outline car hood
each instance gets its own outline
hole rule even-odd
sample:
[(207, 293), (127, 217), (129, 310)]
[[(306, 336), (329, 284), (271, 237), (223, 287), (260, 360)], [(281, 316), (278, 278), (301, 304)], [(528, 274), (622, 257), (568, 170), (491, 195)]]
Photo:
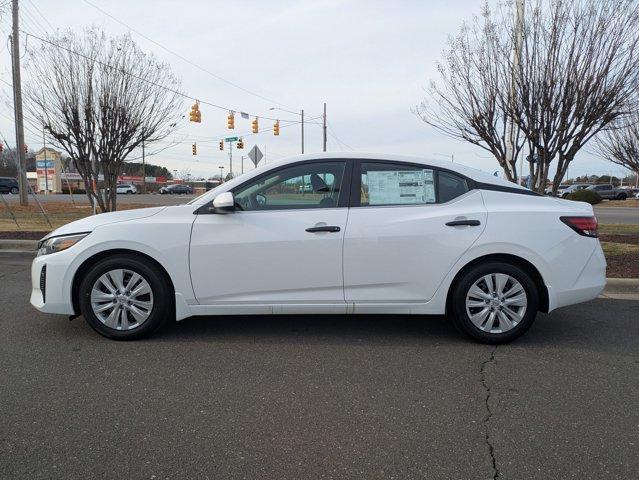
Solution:
[(120, 222), (139, 219), (149, 217), (157, 214), (166, 208), (166, 206), (158, 207), (135, 209), (93, 215), (67, 224), (51, 232), (42, 239), (43, 240), (50, 237), (77, 233), (90, 232), (96, 228), (103, 225)]

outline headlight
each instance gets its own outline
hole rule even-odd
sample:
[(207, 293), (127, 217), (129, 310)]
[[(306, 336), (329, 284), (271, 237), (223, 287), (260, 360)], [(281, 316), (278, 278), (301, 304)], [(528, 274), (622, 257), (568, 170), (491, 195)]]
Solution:
[(37, 256), (46, 255), (62, 251), (69, 248), (74, 245), (90, 233), (81, 233), (79, 234), (67, 235), (49, 238), (40, 242), (38, 248)]

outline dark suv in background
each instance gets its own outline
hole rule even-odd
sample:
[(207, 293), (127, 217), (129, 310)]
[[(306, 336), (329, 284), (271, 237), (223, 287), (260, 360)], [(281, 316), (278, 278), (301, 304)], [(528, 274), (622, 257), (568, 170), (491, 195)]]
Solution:
[(193, 189), (189, 185), (179, 184), (173, 184), (160, 188), (159, 193), (162, 194), (193, 194)]
[(19, 184), (15, 178), (7, 177), (0, 177), (0, 193), (4, 194), (8, 193), (15, 194), (19, 194)]

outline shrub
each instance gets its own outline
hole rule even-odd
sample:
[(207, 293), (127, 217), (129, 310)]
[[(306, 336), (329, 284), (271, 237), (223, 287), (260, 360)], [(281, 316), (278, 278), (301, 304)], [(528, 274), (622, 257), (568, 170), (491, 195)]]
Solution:
[(600, 203), (602, 199), (596, 191), (587, 189), (582, 189), (567, 195), (565, 199), (576, 201), (581, 201), (586, 202), (592, 205)]

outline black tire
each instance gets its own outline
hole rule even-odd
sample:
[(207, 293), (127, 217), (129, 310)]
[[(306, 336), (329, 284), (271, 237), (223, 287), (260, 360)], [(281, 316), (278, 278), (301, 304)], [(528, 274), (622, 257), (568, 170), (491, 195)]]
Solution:
[[(526, 271), (519, 267), (508, 263), (496, 261), (490, 261), (485, 263), (476, 265), (467, 271), (458, 279), (453, 287), (450, 306), (450, 318), (457, 329), (463, 333), (482, 343), (493, 344), (507, 343), (517, 338), (527, 331), (535, 320), (539, 306), (539, 295), (537, 287), (534, 281)], [(466, 308), (466, 297), (471, 286), (482, 277), (494, 273), (503, 273), (512, 277), (520, 283), (526, 293), (527, 301), (526, 309), (522, 319), (513, 328), (502, 333), (491, 333), (482, 330), (471, 321)]]
[(627, 195), (624, 193), (620, 193), (617, 197), (617, 199), (623, 201), (627, 199)]
[[(125, 254), (105, 258), (99, 261), (87, 271), (81, 281), (78, 292), (80, 309), (82, 314), (87, 322), (95, 331), (108, 338), (116, 340), (133, 340), (149, 336), (168, 322), (174, 315), (174, 298), (172, 290), (167, 281), (164, 273), (154, 264), (140, 257), (134, 255)], [(91, 307), (91, 291), (96, 280), (105, 273), (115, 269), (127, 269), (139, 274), (149, 283), (153, 296), (153, 304), (149, 317), (138, 326), (129, 330), (120, 330), (109, 327), (100, 321)]]
[(10, 189), (10, 193), (16, 195), (19, 193), (19, 189), (17, 187), (13, 187)]

